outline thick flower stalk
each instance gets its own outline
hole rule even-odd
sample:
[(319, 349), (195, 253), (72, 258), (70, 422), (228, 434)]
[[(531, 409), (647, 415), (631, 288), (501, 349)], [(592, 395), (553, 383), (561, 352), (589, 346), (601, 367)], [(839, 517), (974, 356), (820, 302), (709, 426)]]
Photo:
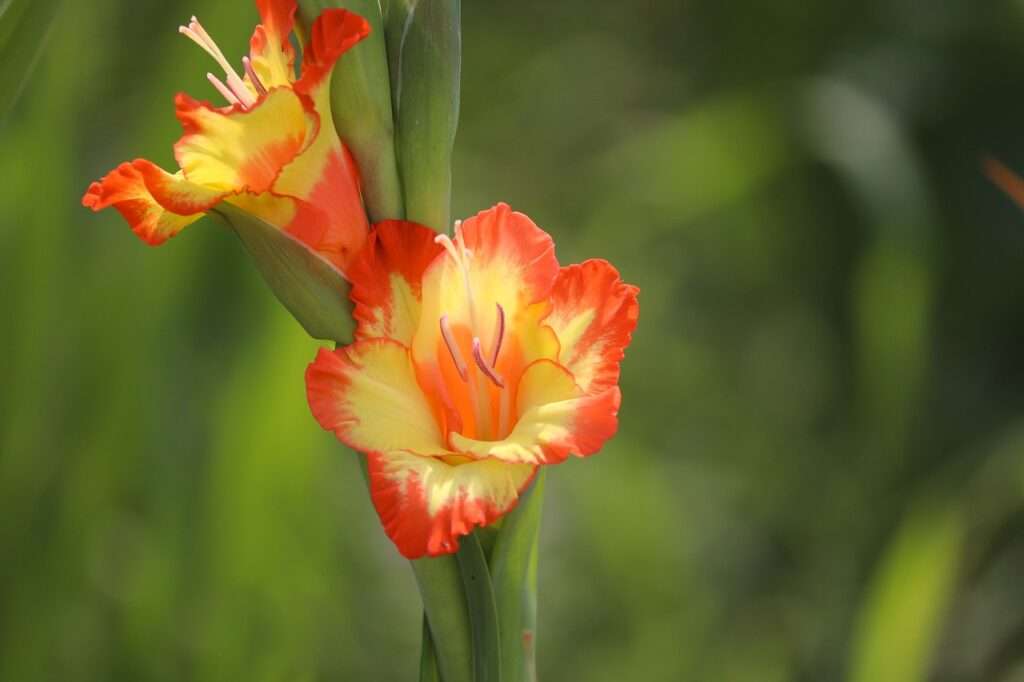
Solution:
[(413, 223), (393, 221), (378, 224), (348, 270), (357, 323), (355, 343), (332, 351), (323, 348), (306, 372), (308, 399), (315, 419), (343, 442), (367, 455), (372, 499), (386, 531), (405, 557), (455, 553), (461, 536), (492, 523), (512, 509), (541, 466), (595, 453), (615, 433), (621, 396), (618, 384), (620, 363), (638, 317), (637, 288), (623, 283), (614, 267), (600, 259), (560, 268), (552, 239), (526, 216), (501, 204), (455, 226), (454, 239)]
[(249, 54), (237, 71), (195, 17), (179, 31), (204, 49), (224, 71), (223, 78), (207, 73), (208, 80), (228, 104), (218, 107), (181, 93), (175, 97), (176, 114), (185, 132), (173, 148), (180, 170), (170, 174), (145, 158), (123, 163), (89, 188), (81, 202), (96, 211), (112, 206), (120, 212), (135, 233), (149, 245), (161, 244), (222, 202), (231, 204), (298, 239), (343, 272), (366, 239), (368, 224), (361, 197), (359, 171), (335, 129), (330, 108), (330, 76), (339, 57), (368, 34), (369, 26), (363, 18), (341, 9), (325, 9), (313, 22), (301, 58), (301, 73), (296, 74), (296, 54), (288, 37), (294, 28), (295, 0), (256, 0), (261, 20), (251, 37)]

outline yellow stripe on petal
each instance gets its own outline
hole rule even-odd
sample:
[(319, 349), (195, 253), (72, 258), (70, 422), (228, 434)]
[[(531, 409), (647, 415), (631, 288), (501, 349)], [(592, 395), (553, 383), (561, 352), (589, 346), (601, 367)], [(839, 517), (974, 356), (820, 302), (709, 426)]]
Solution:
[(175, 156), (185, 175), (190, 181), (218, 191), (260, 193), (269, 190), (283, 168), (312, 143), (318, 131), (318, 117), (308, 110), (299, 95), (287, 88), (279, 88), (271, 91), (251, 109), (245, 110), (238, 106), (221, 110), (196, 101), (181, 93), (176, 99), (177, 114), (185, 133), (175, 145)]
[(484, 441), (465, 437), (457, 433), (450, 434), (449, 440), (454, 450), (478, 458), (495, 458), (509, 463), (548, 464), (561, 462), (570, 454), (585, 456), (596, 453), (617, 429), (617, 414), (621, 397), (618, 387), (613, 387), (596, 394), (586, 395), (575, 382), (570, 372), (553, 361), (539, 360), (528, 367), (520, 381), (517, 393), (518, 420), (511, 432), (504, 440)]
[(404, 556), (410, 559), (453, 553), (458, 549), (460, 537), (469, 533), (476, 527), (488, 526), (515, 506), (522, 491), (528, 486), (536, 471), (534, 466), (486, 460), (452, 464), (438, 458), (422, 456), (404, 451), (370, 453), (368, 458), (371, 496), (386, 532)]
[(315, 360), (306, 371), (307, 395), (313, 415), (324, 429), (333, 431), (341, 441), (353, 448), (364, 452), (403, 449), (426, 453), (445, 453), (446, 449), (441, 432), (428, 403), (417, 382), (408, 349), (397, 342), (385, 339), (363, 340), (332, 352), (322, 348)]
[(295, 1), (269, 0), (255, 0), (262, 21), (256, 28), (250, 42), (250, 58), (252, 66), (259, 79), (267, 89), (290, 85), (295, 79), (294, 61), (296, 55), (288, 37), (293, 27), (296, 5)]

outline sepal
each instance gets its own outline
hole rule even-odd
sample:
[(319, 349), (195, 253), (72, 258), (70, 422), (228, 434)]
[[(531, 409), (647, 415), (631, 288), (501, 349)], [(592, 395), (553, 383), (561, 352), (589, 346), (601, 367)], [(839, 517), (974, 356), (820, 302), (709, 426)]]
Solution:
[(211, 214), (218, 217), (234, 230), (251, 256), (267, 284), (278, 299), (313, 338), (345, 344), (351, 341), (354, 328), (351, 305), (348, 298), (349, 285), (338, 269), (293, 236), (240, 209), (225, 202), (210, 210)]

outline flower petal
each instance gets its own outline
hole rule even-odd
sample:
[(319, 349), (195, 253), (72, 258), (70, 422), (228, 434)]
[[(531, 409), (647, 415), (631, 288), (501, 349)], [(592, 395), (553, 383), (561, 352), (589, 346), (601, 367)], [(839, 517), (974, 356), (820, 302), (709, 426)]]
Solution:
[(119, 211), (135, 234), (150, 245), (159, 245), (202, 216), (203, 212), (219, 201), (223, 195), (186, 181), (181, 173), (171, 175), (143, 158), (129, 163), (122, 163), (98, 182), (92, 183), (82, 199), (82, 205), (97, 211), (112, 206)]
[(321, 349), (306, 371), (307, 395), (313, 415), (323, 428), (334, 432), (341, 441), (353, 448), (365, 452), (405, 449), (426, 453), (446, 453), (442, 435), (429, 405), (417, 382), (408, 349), (396, 342), (388, 339), (369, 339), (332, 351)]
[(326, 104), (330, 82), (330, 76), (337, 60), (348, 50), (368, 35), (370, 31), (369, 23), (362, 17), (342, 9), (330, 8), (324, 10), (316, 17), (310, 29), (310, 37), (303, 49), (301, 77), (294, 87), (299, 92), (311, 96), (316, 102), (318, 111), (329, 111), (321, 104)]
[[(459, 264), (448, 254), (439, 255), (427, 269), (423, 278), (422, 315), (413, 345), (413, 353), (417, 363), (434, 364), (450, 362), (447, 349), (440, 335), (438, 321), (444, 314), (455, 333), (464, 358), (472, 357), (471, 339), (474, 335), (479, 337), (483, 349), (489, 354), (495, 346), (497, 330), (497, 306), (501, 307), (508, 336), (516, 334), (517, 330), (537, 326), (521, 324), (524, 315), (535, 319), (534, 311), (526, 312), (530, 305), (547, 299), (559, 270), (552, 239), (525, 215), (511, 210), (507, 204), (500, 204), (461, 223), (460, 233), (465, 246), (471, 253), (465, 274)], [(502, 348), (502, 355), (515, 344), (507, 336)]]
[(267, 89), (290, 85), (295, 79), (294, 61), (295, 53), (289, 38), (293, 27), (296, 8), (296, 0), (255, 0), (262, 21), (256, 28), (250, 41), (250, 59), (254, 70), (262, 83)]
[(638, 288), (622, 281), (617, 270), (605, 260), (594, 259), (562, 269), (551, 293), (552, 311), (545, 321), (554, 331), (560, 342), (559, 362), (572, 372), (577, 384), (586, 392), (597, 392), (617, 385), (621, 360), (629, 343), (639, 315)]
[(614, 386), (598, 393), (586, 394), (576, 385), (570, 372), (553, 361), (539, 359), (528, 367), (520, 381), (517, 395), (518, 421), (510, 434), (501, 441), (484, 441), (468, 438), (456, 433), (450, 434), (449, 439), (454, 450), (479, 458), (494, 458), (507, 462), (534, 464), (550, 464), (563, 461), (569, 455), (586, 456), (596, 453), (617, 430), (617, 414), (621, 399), (619, 388)]
[(176, 98), (176, 112), (185, 133), (175, 145), (175, 156), (186, 177), (193, 182), (218, 191), (259, 193), (269, 190), (283, 168), (312, 143), (317, 134), (318, 122), (316, 114), (309, 110), (300, 97), (289, 88), (278, 88), (271, 91), (247, 111), (239, 106), (219, 109), (180, 93)]
[(476, 527), (489, 525), (516, 506), (520, 494), (530, 483), (536, 471), (534, 466), (486, 460), (452, 464), (435, 457), (426, 457), (403, 451), (371, 452), (368, 457), (371, 496), (386, 532), (404, 556), (410, 559), (447, 554), (457, 551), (460, 537), (469, 533)]
[(355, 304), (353, 315), (358, 324), (355, 334), (357, 339), (380, 337), (392, 338), (409, 347), (419, 321), (422, 276), (426, 268), (443, 248), (434, 241), (436, 233), (431, 229), (415, 223), (394, 220), (378, 223), (370, 233), (366, 243), (349, 267), (348, 276), (352, 284), (350, 297)]
[(319, 251), (333, 253), (332, 260), (343, 270), (364, 244), (369, 227), (361, 195), (359, 172), (354, 160), (337, 135), (330, 109), (330, 75), (337, 58), (369, 33), (369, 25), (364, 19), (344, 10), (327, 8), (313, 22), (310, 38), (303, 52), (303, 75), (293, 88), (319, 116), (320, 129), (311, 146), (283, 169), (273, 188), (273, 192), (303, 199), (327, 215), (328, 227), (320, 243), (312, 247)]

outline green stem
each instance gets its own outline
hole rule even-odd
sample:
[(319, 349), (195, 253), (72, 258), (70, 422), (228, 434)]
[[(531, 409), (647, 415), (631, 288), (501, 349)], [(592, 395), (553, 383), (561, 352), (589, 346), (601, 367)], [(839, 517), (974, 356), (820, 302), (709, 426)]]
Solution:
[(445, 682), (473, 682), (473, 651), (469, 613), (458, 562), (453, 555), (410, 561), (417, 581), (430, 631), (441, 679)]
[(535, 670), (538, 540), (546, 470), (542, 468), (538, 473), (535, 482), (523, 496), (515, 509), (505, 517), (497, 537), (491, 558), (491, 565), (501, 638), (503, 680), (507, 682), (532, 682), (536, 679)]
[(422, 629), (422, 646), (421, 653), (419, 682), (441, 682), (440, 674), (436, 657), (436, 653), (431, 635), (429, 626), (426, 615), (424, 614)]
[(498, 615), (491, 578), (484, 552), (476, 533), (472, 533), (462, 538), (457, 556), (469, 612), (473, 646), (473, 660), (474, 682), (501, 682), (501, 645), (498, 627)]

